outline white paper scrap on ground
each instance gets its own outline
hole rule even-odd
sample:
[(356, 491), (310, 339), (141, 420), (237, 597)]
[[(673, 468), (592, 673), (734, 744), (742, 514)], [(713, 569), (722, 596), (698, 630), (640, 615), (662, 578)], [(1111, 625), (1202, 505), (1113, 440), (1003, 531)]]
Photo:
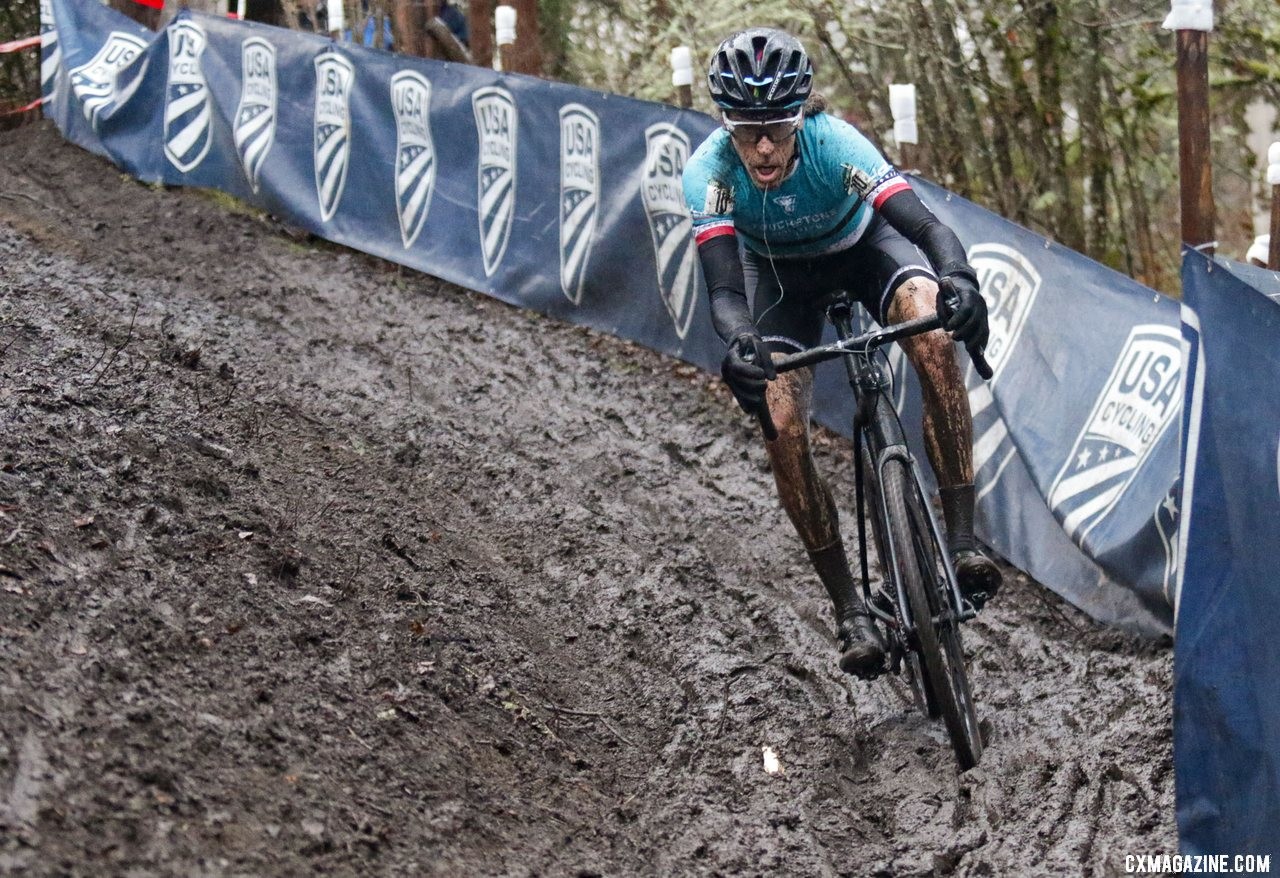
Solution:
[(780, 774), (783, 770), (776, 753), (769, 745), (762, 748), (763, 761), (763, 765), (765, 772), (771, 775)]

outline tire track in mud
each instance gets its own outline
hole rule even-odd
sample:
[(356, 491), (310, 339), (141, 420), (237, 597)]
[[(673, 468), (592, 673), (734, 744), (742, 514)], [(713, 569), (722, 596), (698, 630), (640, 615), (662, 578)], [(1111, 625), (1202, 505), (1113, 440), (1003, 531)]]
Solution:
[[(288, 873), (309, 869), (392, 874), (1113, 874), (1130, 851), (1174, 850), (1169, 651), (1101, 628), (1022, 576), (965, 632), (974, 686), (991, 738), (982, 766), (958, 777), (942, 728), (919, 719), (896, 681), (865, 684), (837, 674), (826, 601), (779, 507), (754, 433), (713, 380), (627, 343), (545, 319), (331, 246), (305, 246), (205, 195), (140, 187), (40, 124), (0, 140), (0, 190), (32, 197), (0, 200), (1, 398), (6, 433), (0, 503), (24, 533), (0, 551), (20, 595), (6, 590), (0, 657), (10, 669), (0, 686), (0, 789), (20, 805), (21, 832), (0, 851), (0, 865), (87, 873), (90, 861), (169, 871)], [(853, 496), (848, 447), (820, 433), (817, 452), (838, 496)], [(81, 709), (41, 720), (23, 708), (60, 699)], [(779, 752), (785, 772), (770, 777), (760, 765), (763, 745)], [(81, 778), (77, 785), (31, 784), (34, 774)], [(128, 340), (109, 372), (88, 388), (111, 350)], [(59, 638), (72, 625), (83, 632), (75, 651)], [(37, 742), (48, 765), (35, 772), (29, 742)], [(41, 542), (82, 572), (58, 567)], [(130, 204), (127, 228), (109, 205)]]

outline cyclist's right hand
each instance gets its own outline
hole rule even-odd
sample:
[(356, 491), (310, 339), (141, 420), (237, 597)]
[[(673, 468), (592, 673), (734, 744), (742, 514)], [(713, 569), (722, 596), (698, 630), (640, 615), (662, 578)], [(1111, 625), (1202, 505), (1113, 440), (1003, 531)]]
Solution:
[(764, 401), (767, 382), (777, 377), (771, 357), (763, 340), (757, 333), (747, 332), (737, 336), (729, 343), (729, 349), (722, 363), (722, 375), (743, 410), (749, 413), (759, 412)]

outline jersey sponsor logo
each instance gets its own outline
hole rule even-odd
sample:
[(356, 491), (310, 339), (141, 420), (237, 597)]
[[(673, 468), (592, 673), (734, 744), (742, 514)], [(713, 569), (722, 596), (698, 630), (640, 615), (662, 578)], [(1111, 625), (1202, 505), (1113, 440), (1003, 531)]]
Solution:
[(478, 138), (478, 212), (483, 263), (486, 276), (491, 276), (501, 262), (510, 237), (514, 214), (516, 189), (517, 116), (515, 101), (509, 91), (498, 87), (486, 87), (473, 92), (472, 103)]
[(773, 198), (774, 203), (780, 206), (786, 214), (793, 214), (795, 210), (797, 199), (796, 195), (784, 195)]
[(61, 48), (59, 43), (52, 0), (40, 0), (41, 67), (41, 87), (46, 103), (53, 103), (55, 96), (56, 76), (61, 63)]
[(314, 125), (314, 173), (322, 220), (326, 222), (334, 216), (344, 191), (350, 156), (350, 97), (355, 69), (349, 60), (333, 52), (327, 52), (316, 57), (314, 63), (316, 74), (316, 95)]
[(242, 42), (242, 85), (241, 96), (234, 120), (234, 141), (242, 166), (254, 192), (258, 192), (260, 170), (273, 144), (278, 112), (278, 86), (275, 48), (270, 42), (258, 37), (251, 37)]
[(668, 123), (657, 123), (646, 128), (646, 155), (641, 186), (642, 198), (651, 231), (660, 293), (674, 325), (677, 336), (682, 339), (686, 336), (693, 316), (696, 292), (696, 252), (692, 236), (692, 222), (683, 194), (682, 174), (690, 154), (689, 138), (682, 130)]
[(969, 394), (974, 427), (974, 465), (979, 498), (993, 490), (1016, 452), (992, 394), (992, 388), (999, 379), (1026, 325), (1027, 318), (1042, 286), (1041, 276), (1033, 264), (1017, 250), (1001, 243), (983, 242), (969, 248), (968, 258), (977, 275), (980, 289), (988, 305), (988, 321), (990, 332), (985, 355), (994, 372), (991, 382), (975, 381)]
[(856, 194), (864, 199), (874, 186), (872, 178), (864, 170), (845, 163), (842, 167), (842, 182), (845, 193), (852, 195)]
[[(135, 35), (113, 30), (97, 54), (87, 63), (70, 71), (71, 87), (76, 97), (81, 103), (84, 115), (96, 131), (101, 116), (116, 105), (124, 103), (132, 93), (132, 88), (121, 88), (119, 81), (121, 71), (141, 55), (146, 46), (145, 40)], [(134, 73), (133, 89), (141, 79), (144, 69)]]
[(561, 289), (570, 301), (577, 305), (582, 300), (587, 265), (595, 236), (599, 198), (599, 160), (600, 128), (597, 116), (590, 109), (578, 104), (567, 104), (560, 109), (560, 275)]
[(201, 64), (201, 58), (207, 46), (207, 38), (202, 28), (189, 19), (173, 24), (168, 33), (169, 55), (169, 73), (164, 114), (164, 154), (180, 172), (188, 173), (200, 164), (208, 152), (211, 141), (211, 97)]
[(1157, 323), (1134, 326), (1103, 390), (1048, 493), (1050, 507), (1069, 537), (1081, 547), (1090, 531), (1113, 509), (1181, 408), (1181, 377), (1182, 355), (1178, 330)]
[(709, 216), (722, 216), (732, 214), (734, 210), (734, 199), (732, 189), (719, 181), (712, 180), (708, 182), (704, 203), (704, 213)]
[(421, 232), (428, 214), (437, 174), (437, 162), (430, 126), (431, 83), (419, 73), (404, 71), (392, 75), (390, 93), (397, 134), (395, 185), (397, 212), (403, 246), (409, 248)]

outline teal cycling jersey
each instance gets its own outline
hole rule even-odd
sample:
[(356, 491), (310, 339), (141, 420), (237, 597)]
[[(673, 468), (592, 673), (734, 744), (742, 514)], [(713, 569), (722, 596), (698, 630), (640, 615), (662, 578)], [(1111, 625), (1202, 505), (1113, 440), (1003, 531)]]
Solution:
[(752, 182), (725, 129), (714, 131), (693, 153), (683, 173), (684, 196), (692, 216), (695, 239), (698, 245), (719, 235), (737, 234), (751, 251), (770, 257), (812, 257), (845, 249), (857, 242), (868, 228), (876, 210), (890, 196), (910, 185), (856, 127), (825, 113), (806, 118), (797, 136), (797, 161), (791, 172), (776, 189), (762, 190)]

